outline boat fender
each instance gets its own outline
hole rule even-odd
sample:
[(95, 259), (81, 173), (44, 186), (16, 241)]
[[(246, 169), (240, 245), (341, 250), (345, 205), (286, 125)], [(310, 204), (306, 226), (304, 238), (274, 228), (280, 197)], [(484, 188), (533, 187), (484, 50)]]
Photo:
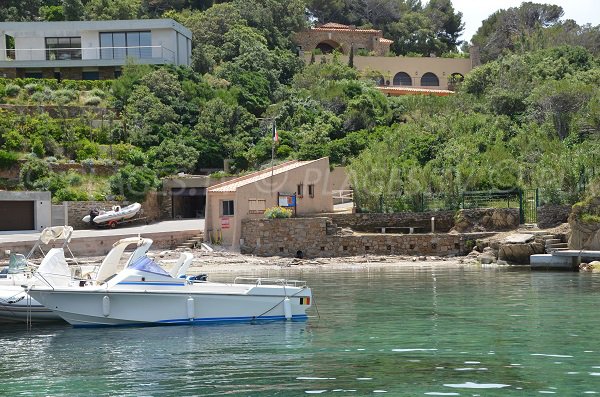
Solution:
[(102, 311), (104, 316), (107, 317), (109, 316), (110, 312), (110, 300), (109, 296), (104, 296), (102, 300)]
[(194, 300), (192, 297), (188, 297), (186, 304), (187, 306), (187, 314), (189, 319), (192, 320), (195, 318), (195, 309)]
[(292, 317), (292, 313), (291, 302), (289, 298), (287, 297), (286, 296), (283, 302), (284, 311), (284, 315), (286, 320), (290, 320)]

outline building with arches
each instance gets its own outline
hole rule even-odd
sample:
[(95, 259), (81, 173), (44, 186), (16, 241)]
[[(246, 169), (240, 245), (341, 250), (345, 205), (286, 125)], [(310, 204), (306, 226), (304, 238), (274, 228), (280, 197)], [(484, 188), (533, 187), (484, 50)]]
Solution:
[[(332, 57), (331, 52), (336, 50), (342, 54), (339, 58), (341, 62), (348, 62), (350, 48), (354, 48), (353, 66), (375, 80), (375, 82), (386, 94), (395, 95), (416, 94), (421, 93), (430, 94), (436, 92), (440, 94), (451, 94), (459, 82), (475, 67), (479, 65), (478, 48), (472, 47), (470, 52), (471, 58), (412, 57), (398, 56), (386, 56), (393, 41), (383, 38), (381, 30), (360, 29), (350, 26), (333, 23), (329, 23), (296, 34), (294, 38), (300, 53), (308, 64), (316, 48), (315, 62), (327, 61)], [(367, 50), (369, 56), (362, 55), (361, 49)]]
[(355, 51), (363, 50), (378, 56), (384, 56), (389, 52), (390, 46), (394, 41), (384, 38), (381, 30), (369, 29), (359, 29), (354, 26), (335, 23), (328, 23), (295, 34), (294, 41), (297, 45), (300, 51), (311, 53), (315, 50), (319, 50), (323, 54), (329, 54), (336, 50), (344, 54), (348, 55), (352, 46)]

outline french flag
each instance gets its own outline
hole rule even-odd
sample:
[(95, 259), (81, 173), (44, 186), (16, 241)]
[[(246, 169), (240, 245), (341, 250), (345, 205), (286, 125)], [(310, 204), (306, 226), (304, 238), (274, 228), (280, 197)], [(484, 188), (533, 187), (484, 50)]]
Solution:
[(274, 142), (278, 142), (279, 139), (277, 130), (276, 125), (274, 120), (273, 125), (273, 140)]

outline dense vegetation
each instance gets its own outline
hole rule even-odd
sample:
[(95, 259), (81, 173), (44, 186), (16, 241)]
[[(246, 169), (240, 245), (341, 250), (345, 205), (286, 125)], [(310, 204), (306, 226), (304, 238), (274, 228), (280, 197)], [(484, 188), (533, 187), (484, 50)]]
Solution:
[[(307, 14), (322, 21), (331, 21), (383, 28), (394, 41), (397, 54), (456, 52), (462, 19), (448, 0), (431, 1), (424, 6), (417, 0), (372, 1), (238, 0), (216, 3), (187, 0), (35, 0), (20, 8), (15, 0), (0, 11), (0, 19), (28, 20), (39, 18), (48, 20), (155, 17), (166, 16), (178, 20), (194, 32), (193, 69), (129, 64), (120, 78), (112, 82), (61, 82), (41, 80), (0, 80), (0, 99), (4, 104), (53, 105), (51, 115), (43, 111), (25, 115), (6, 110), (0, 114), (0, 167), (6, 168), (20, 159), (27, 159), (21, 179), (22, 187), (53, 190), (56, 197), (73, 199), (100, 198), (112, 193), (140, 200), (145, 189), (157, 187), (157, 176), (221, 168), (225, 159), (231, 159), (233, 172), (259, 168), (270, 161), (274, 119), (281, 139), (276, 148), (276, 159), (329, 157), (333, 164), (349, 165), (357, 196), (366, 208), (410, 209), (410, 196), (415, 193), (435, 193), (453, 197), (462, 190), (499, 189), (537, 187), (546, 188), (545, 201), (574, 201), (595, 175), (595, 160), (600, 148), (597, 139), (600, 127), (600, 68), (595, 27), (575, 28), (570, 22), (560, 22), (561, 7), (524, 3), (520, 8), (501, 11), (486, 21), (472, 40), (481, 46), (486, 64), (470, 73), (454, 97), (385, 97), (375, 88), (371, 77), (337, 61), (306, 65), (294, 54), (291, 33), (307, 26)], [(47, 165), (60, 161), (119, 166), (119, 172), (90, 192), (91, 182), (55, 173)], [(495, 33), (510, 21), (513, 33), (508, 43)], [(71, 105), (85, 109), (74, 115), (67, 110)]]

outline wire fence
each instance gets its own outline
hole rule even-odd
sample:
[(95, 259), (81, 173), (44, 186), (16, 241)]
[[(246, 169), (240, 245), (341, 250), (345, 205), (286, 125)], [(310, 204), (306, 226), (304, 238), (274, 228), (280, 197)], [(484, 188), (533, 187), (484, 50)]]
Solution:
[(388, 194), (374, 195), (354, 191), (354, 204), (357, 212), (370, 213), (422, 212), (467, 209), (488, 208), (514, 208), (519, 209), (521, 223), (535, 223), (537, 219), (537, 208), (542, 205), (550, 204), (563, 205), (571, 205), (581, 200), (585, 189), (578, 188), (573, 191), (566, 191), (558, 189), (545, 188), (535, 189), (522, 189), (479, 191), (464, 191), (451, 194), (443, 193), (423, 193), (410, 195), (400, 194)]

